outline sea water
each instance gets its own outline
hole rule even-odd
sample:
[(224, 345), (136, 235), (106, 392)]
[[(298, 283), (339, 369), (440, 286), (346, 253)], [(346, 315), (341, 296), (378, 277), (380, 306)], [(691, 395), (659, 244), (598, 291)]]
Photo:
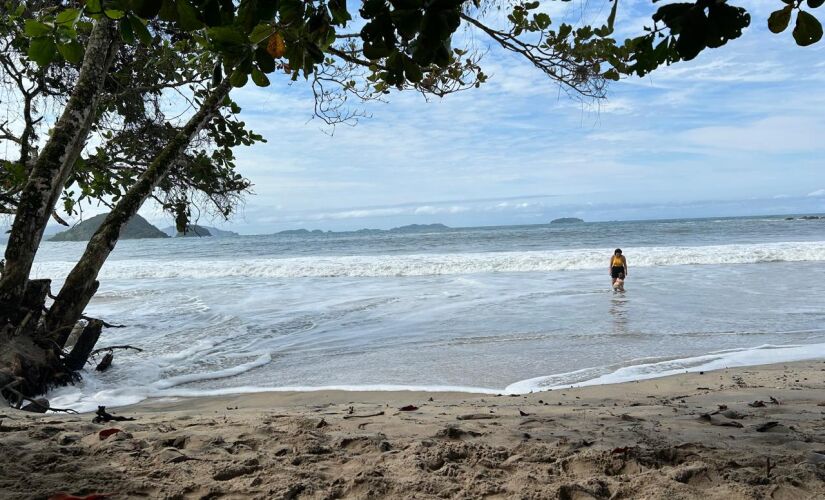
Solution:
[[(100, 289), (86, 312), (126, 328), (105, 330), (100, 346), (130, 344), (144, 351), (117, 351), (113, 367), (105, 373), (85, 372), (81, 384), (53, 391), (54, 405), (83, 409), (132, 403), (150, 397), (202, 395), (274, 390), (351, 389), (459, 390), (486, 393), (524, 393), (562, 387), (648, 378), (687, 371), (825, 357), (825, 221), (771, 217), (627, 222), (582, 223), (457, 229), (427, 233), (342, 233), (121, 241), (100, 274)], [(81, 243), (43, 243), (33, 274), (54, 279), (55, 291), (85, 246)], [(614, 248), (622, 247), (630, 268), (625, 293), (613, 292), (608, 273), (609, 259)]]

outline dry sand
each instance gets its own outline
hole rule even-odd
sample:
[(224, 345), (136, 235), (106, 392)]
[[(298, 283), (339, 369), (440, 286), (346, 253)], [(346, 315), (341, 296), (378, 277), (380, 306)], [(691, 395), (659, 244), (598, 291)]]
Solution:
[[(825, 498), (825, 362), (817, 361), (690, 374), (633, 383), (538, 393), (525, 396), (484, 396), (456, 393), (354, 392), (273, 393), (149, 402), (112, 410), (117, 415), (134, 417), (136, 421), (93, 424), (91, 415), (34, 415), (10, 410), (0, 412), (0, 498), (46, 498), (59, 492), (81, 495), (110, 492), (113, 498), (523, 498), (527, 499), (690, 498), (765, 498), (788, 499)], [(122, 430), (102, 441), (99, 431), (114, 428)], [(408, 404), (419, 408), (412, 411), (399, 411)]]

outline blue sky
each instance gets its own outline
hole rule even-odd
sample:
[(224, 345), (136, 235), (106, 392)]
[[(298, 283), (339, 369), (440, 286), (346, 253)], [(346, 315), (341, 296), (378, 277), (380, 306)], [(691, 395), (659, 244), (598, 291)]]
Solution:
[[(590, 220), (634, 219), (825, 212), (825, 171), (822, 160), (825, 147), (825, 44), (797, 48), (788, 32), (775, 36), (766, 29), (768, 13), (784, 5), (778, 0), (743, 1), (754, 19), (743, 37), (719, 49), (704, 51), (696, 60), (662, 69), (645, 78), (629, 78), (610, 86), (607, 99), (592, 103), (573, 100), (526, 62), (493, 46), (478, 33), (461, 31), (455, 45), (465, 42), (488, 52), (481, 65), (492, 78), (479, 89), (427, 102), (417, 93), (393, 93), (385, 103), (372, 103), (359, 108), (372, 116), (353, 126), (328, 127), (313, 117), (313, 100), (308, 84), (277, 77), (266, 90), (250, 86), (232, 93), (243, 108), (242, 118), (270, 142), (239, 151), (239, 170), (255, 183), (254, 194), (231, 222), (200, 220), (244, 233), (265, 233), (294, 228), (344, 230), (439, 222), (454, 226), (544, 223), (556, 217), (575, 216)], [(602, 23), (610, 8), (606, 0), (545, 3), (554, 21)], [(618, 38), (639, 35), (656, 7), (647, 0), (621, 0), (617, 21)], [(161, 226), (172, 223), (149, 206), (142, 213)]]

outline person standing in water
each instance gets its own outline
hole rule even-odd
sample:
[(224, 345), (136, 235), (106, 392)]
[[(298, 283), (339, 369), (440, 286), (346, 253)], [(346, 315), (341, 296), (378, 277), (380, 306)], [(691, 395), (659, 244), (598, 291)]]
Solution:
[(626, 258), (622, 254), (622, 249), (617, 248), (610, 260), (609, 272), (612, 279), (613, 288), (624, 292), (623, 284), (628, 274)]

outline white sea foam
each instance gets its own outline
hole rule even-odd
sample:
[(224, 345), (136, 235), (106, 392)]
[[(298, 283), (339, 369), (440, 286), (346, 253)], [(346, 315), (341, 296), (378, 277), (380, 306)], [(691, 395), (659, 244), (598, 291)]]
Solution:
[(463, 386), (379, 384), (268, 387), (264, 386), (240, 386), (209, 389), (198, 389), (186, 387), (188, 383), (229, 377), (240, 374), (269, 363), (272, 359), (266, 354), (251, 362), (218, 371), (183, 375), (160, 380), (141, 386), (121, 387), (96, 391), (97, 386), (104, 385), (90, 372), (83, 383), (86, 387), (71, 387), (59, 389), (50, 394), (52, 404), (56, 407), (70, 407), (78, 411), (93, 411), (98, 405), (119, 406), (134, 404), (148, 398), (222, 396), (234, 394), (272, 392), (343, 391), (407, 391), (430, 392), (461, 392), (483, 394), (505, 394), (512, 395), (575, 387), (611, 384), (664, 377), (689, 372), (707, 371), (719, 369), (825, 358), (825, 343), (801, 345), (764, 345), (753, 348), (724, 350), (700, 356), (631, 365), (597, 375), (606, 369), (597, 367), (519, 381), (502, 388)]
[(512, 394), (521, 394), (563, 388), (610, 384), (664, 377), (689, 372), (706, 371), (737, 367), (825, 358), (825, 343), (785, 346), (767, 345), (746, 349), (733, 349), (711, 353), (706, 355), (634, 365), (620, 368), (608, 373), (584, 380), (580, 377), (590, 369), (534, 378), (517, 382), (508, 386), (505, 391)]
[[(595, 269), (604, 267), (612, 249), (599, 248), (543, 251), (389, 255), (322, 256), (286, 258), (259, 258), (224, 260), (165, 260), (161, 266), (154, 261), (137, 259), (123, 260), (109, 260), (99, 276), (105, 279), (256, 277), (269, 278), (320, 277), (362, 277), (451, 275), (504, 272), (536, 272)], [(719, 264), (738, 264), (779, 262), (825, 261), (825, 241), (810, 242), (789, 242), (700, 246), (677, 246), (626, 248), (625, 253), (634, 267)], [(36, 265), (35, 274), (39, 277), (57, 277), (67, 274), (73, 263), (64, 261), (46, 261)]]

